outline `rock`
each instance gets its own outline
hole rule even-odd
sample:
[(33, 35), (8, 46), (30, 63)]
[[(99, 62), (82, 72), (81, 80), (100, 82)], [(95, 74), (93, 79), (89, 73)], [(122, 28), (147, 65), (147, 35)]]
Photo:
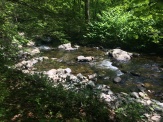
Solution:
[(74, 45), (74, 46), (77, 50), (80, 46), (78, 45)]
[(106, 102), (110, 102), (113, 101), (111, 95), (106, 95), (105, 93), (101, 93), (100, 96), (100, 98), (106, 101)]
[(135, 98), (139, 98), (139, 94), (136, 92), (132, 92), (130, 95)]
[(95, 87), (95, 83), (94, 82), (90, 80), (89, 82), (88, 80), (87, 86), (90, 86), (91, 88)]
[(155, 115), (151, 117), (151, 120), (155, 122), (161, 122), (161, 116), (159, 115)]
[(163, 112), (163, 108), (162, 108), (158, 106), (154, 107), (154, 110), (158, 112)]
[(113, 49), (113, 50), (109, 52), (109, 56), (111, 56), (115, 59), (119, 61), (129, 61), (131, 59), (132, 53), (129, 53), (120, 49)]
[(58, 46), (59, 49), (64, 49), (71, 48), (71, 43), (66, 43), (68, 44), (63, 44)]
[(107, 76), (108, 77), (104, 77), (104, 80), (109, 80), (111, 78)]
[(53, 49), (51, 47), (42, 45), (43, 46), (38, 47), (39, 49), (43, 51), (48, 51)]
[(88, 75), (88, 79), (90, 80), (97, 81), (97, 74), (95, 73), (96, 74)]
[(51, 58), (51, 60), (57, 60), (57, 58)]
[(115, 77), (113, 81), (116, 83), (118, 83), (122, 80), (121, 79), (120, 77), (116, 77), (116, 79)]
[(35, 42), (31, 41), (30, 40), (27, 44), (27, 46), (31, 47), (35, 46)]
[(137, 86), (139, 91), (143, 92), (147, 89), (141, 86)]
[(157, 105), (161, 106), (163, 109), (163, 103), (158, 103)]
[(78, 81), (78, 80), (77, 76), (70, 74), (72, 75), (70, 75), (66, 78), (70, 81), (74, 82)]
[(115, 94), (109, 89), (108, 90), (108, 94), (113, 95), (111, 94)]
[(94, 60), (94, 57), (90, 56), (86, 57), (82, 56), (79, 56), (76, 58), (78, 62), (89, 62)]
[(87, 78), (80, 73), (77, 74), (77, 78), (79, 78), (82, 82), (82, 80), (87, 79)]
[(66, 73), (70, 74), (71, 73), (71, 69), (70, 68), (66, 68), (65, 70), (65, 74)]
[(63, 44), (58, 46), (58, 49), (62, 49), (70, 51), (70, 50), (74, 50), (78, 49), (78, 48), (77, 44), (75, 48), (72, 48), (71, 43), (66, 43), (68, 44)]
[(24, 48), (23, 47), (23, 46), (19, 44), (18, 47), (20, 49)]
[(59, 68), (59, 70), (58, 68), (56, 73), (60, 75), (67, 73), (65, 71), (65, 69), (63, 69)]
[(57, 74), (57, 70), (56, 69), (52, 69), (48, 71), (44, 74), (47, 74), (49, 76), (53, 76)]
[(139, 91), (139, 96), (144, 99), (149, 100), (150, 99), (148, 95), (146, 93), (140, 92)]
[(18, 59), (21, 60), (26, 60), (30, 58), (31, 56), (31, 54), (27, 52), (20, 51), (18, 55)]
[(152, 101), (150, 100), (148, 100), (146, 101), (147, 105), (151, 105), (152, 103)]
[(40, 52), (39, 48), (35, 48), (29, 51), (29, 52), (32, 56), (36, 54), (40, 53)]
[(45, 60), (46, 60), (50, 59), (46, 56), (41, 57)]
[(22, 70), (23, 73), (28, 74), (29, 72), (29, 70)]

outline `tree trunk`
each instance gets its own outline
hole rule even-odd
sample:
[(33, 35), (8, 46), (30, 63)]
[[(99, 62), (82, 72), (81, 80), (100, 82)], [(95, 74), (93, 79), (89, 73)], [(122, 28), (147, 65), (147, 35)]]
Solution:
[(89, 23), (90, 21), (90, 0), (85, 0), (85, 17), (86, 23)]

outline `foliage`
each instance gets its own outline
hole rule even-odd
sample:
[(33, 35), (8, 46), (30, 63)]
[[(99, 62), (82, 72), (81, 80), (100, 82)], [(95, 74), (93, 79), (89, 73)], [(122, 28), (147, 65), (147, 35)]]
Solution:
[(1, 75), (4, 75), (6, 79), (0, 79), (0, 83), (2, 83), (6, 85), (6, 95), (2, 95), (1, 98), (3, 97), (3, 102), (0, 102), (0, 111), (5, 110), (5, 112), (3, 111), (4, 113), (1, 112), (0, 120), (7, 121), (13, 120), (16, 121), (49, 121), (47, 120), (56, 121), (66, 121), (75, 119), (79, 121), (108, 121), (109, 119), (109, 111), (106, 105), (98, 100), (98, 98), (88, 89), (84, 89), (81, 91), (77, 93), (74, 92), (69, 90), (65, 90), (62, 86), (54, 87), (52, 87), (53, 83), (50, 81), (44, 76), (40, 74), (40, 75), (27, 76), (18, 71), (8, 70), (8, 71), (4, 73), (5, 69), (1, 70)]
[(137, 1), (131, 0), (133, 1), (126, 1), (117, 5), (113, 6), (102, 12), (102, 14), (98, 14), (99, 21), (92, 22), (89, 26), (89, 27), (85, 36), (87, 39), (91, 41), (91, 43), (95, 42), (96, 43), (103, 43), (104, 45), (108, 43), (112, 45), (117, 45), (121, 46), (125, 45), (129, 47), (131, 46), (135, 46), (137, 48), (143, 48), (149, 44), (158, 44), (162, 42), (161, 34), (161, 30), (155, 26), (158, 24), (158, 20), (155, 18), (157, 14), (152, 13), (151, 10), (154, 5), (153, 6), (149, 6), (150, 2), (149, 0), (136, 2)]
[(117, 119), (121, 122), (135, 122), (141, 120), (142, 120), (143, 116), (143, 115), (146, 111), (146, 107), (141, 104), (142, 103), (132, 102), (128, 102), (130, 103), (126, 103), (122, 104), (119, 108), (117, 108), (115, 112), (116, 112)]
[(8, 64), (15, 60), (15, 57), (18, 51), (18, 45), (21, 45), (27, 43), (27, 39), (26, 39), (22, 36), (19, 34), (18, 27), (17, 23), (14, 22), (13, 14), (15, 10), (15, 6), (9, 2), (5, 0), (4, 0), (0, 2), (0, 63), (1, 61), (0, 66), (3, 66)]

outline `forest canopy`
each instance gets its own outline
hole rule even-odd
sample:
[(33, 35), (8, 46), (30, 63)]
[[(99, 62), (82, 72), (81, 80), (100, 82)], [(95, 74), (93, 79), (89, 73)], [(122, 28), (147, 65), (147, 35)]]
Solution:
[[(14, 41), (21, 44), (27, 43), (27, 40), (31, 39), (51, 37), (54, 42), (58, 42), (65, 43), (69, 41), (74, 43), (85, 44), (103, 45), (107, 47), (114, 47), (119, 46), (125, 48), (130, 49), (131, 46), (134, 51), (143, 51), (160, 52), (163, 48), (163, 24), (162, 26), (163, 18), (163, 2), (160, 0), (107, 0), (56, 0), (58, 1), (50, 0), (9, 0), (2, 0), (0, 3), (0, 31), (1, 45), (5, 46)], [(25, 33), (25, 37), (19, 36), (21, 32)], [(154, 50), (150, 50), (152, 46)]]

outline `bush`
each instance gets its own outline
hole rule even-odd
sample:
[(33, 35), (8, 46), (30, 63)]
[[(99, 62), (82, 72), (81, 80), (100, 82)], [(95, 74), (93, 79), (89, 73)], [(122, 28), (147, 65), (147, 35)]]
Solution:
[(115, 112), (116, 112), (116, 116), (119, 122), (136, 122), (143, 119), (144, 116), (143, 115), (146, 111), (147, 108), (140, 103), (132, 102), (128, 102), (130, 103), (126, 103), (122, 104), (119, 108), (117, 108)]
[[(100, 121), (102, 122), (109, 121), (109, 110), (106, 105), (98, 100), (97, 96), (93, 94), (93, 92), (88, 89), (84, 89), (77, 93), (74, 92), (69, 90), (65, 90), (61, 85), (55, 88), (51, 86), (53, 86), (52, 82), (50, 82), (48, 78), (42, 75), (37, 75), (29, 76), (25, 75), (18, 71), (8, 70), (8, 71), (4, 73), (1, 68), (2, 73), (5, 77), (5, 79), (4, 80), (0, 79), (0, 83), (2, 83), (6, 84), (6, 92), (3, 93), (9, 93), (3, 97), (3, 102), (0, 103), (0, 111), (2, 115), (0, 116), (0, 120), (7, 121), (12, 121), (10, 120), (19, 121), (49, 121), (47, 120), (56, 121), (69, 121), (73, 120), (77, 121)], [(2, 113), (3, 109), (4, 110), (6, 111)]]
[[(106, 11), (104, 11), (100, 14), (98, 15), (99, 21), (94, 22), (89, 25), (87, 32), (84, 37), (88, 40), (88, 42), (101, 44), (105, 45), (107, 44), (113, 46), (132, 47), (131, 49), (141, 49), (149, 46), (154, 44), (158, 44), (161, 43), (161, 38), (160, 33), (161, 35), (159, 28), (156, 27), (157, 23), (157, 21), (155, 18), (154, 14), (149, 12), (151, 8), (150, 8), (148, 0), (145, 0), (147, 1), (137, 3), (133, 1), (131, 2), (127, 2), (111, 7)], [(144, 13), (141, 12), (144, 11)]]

